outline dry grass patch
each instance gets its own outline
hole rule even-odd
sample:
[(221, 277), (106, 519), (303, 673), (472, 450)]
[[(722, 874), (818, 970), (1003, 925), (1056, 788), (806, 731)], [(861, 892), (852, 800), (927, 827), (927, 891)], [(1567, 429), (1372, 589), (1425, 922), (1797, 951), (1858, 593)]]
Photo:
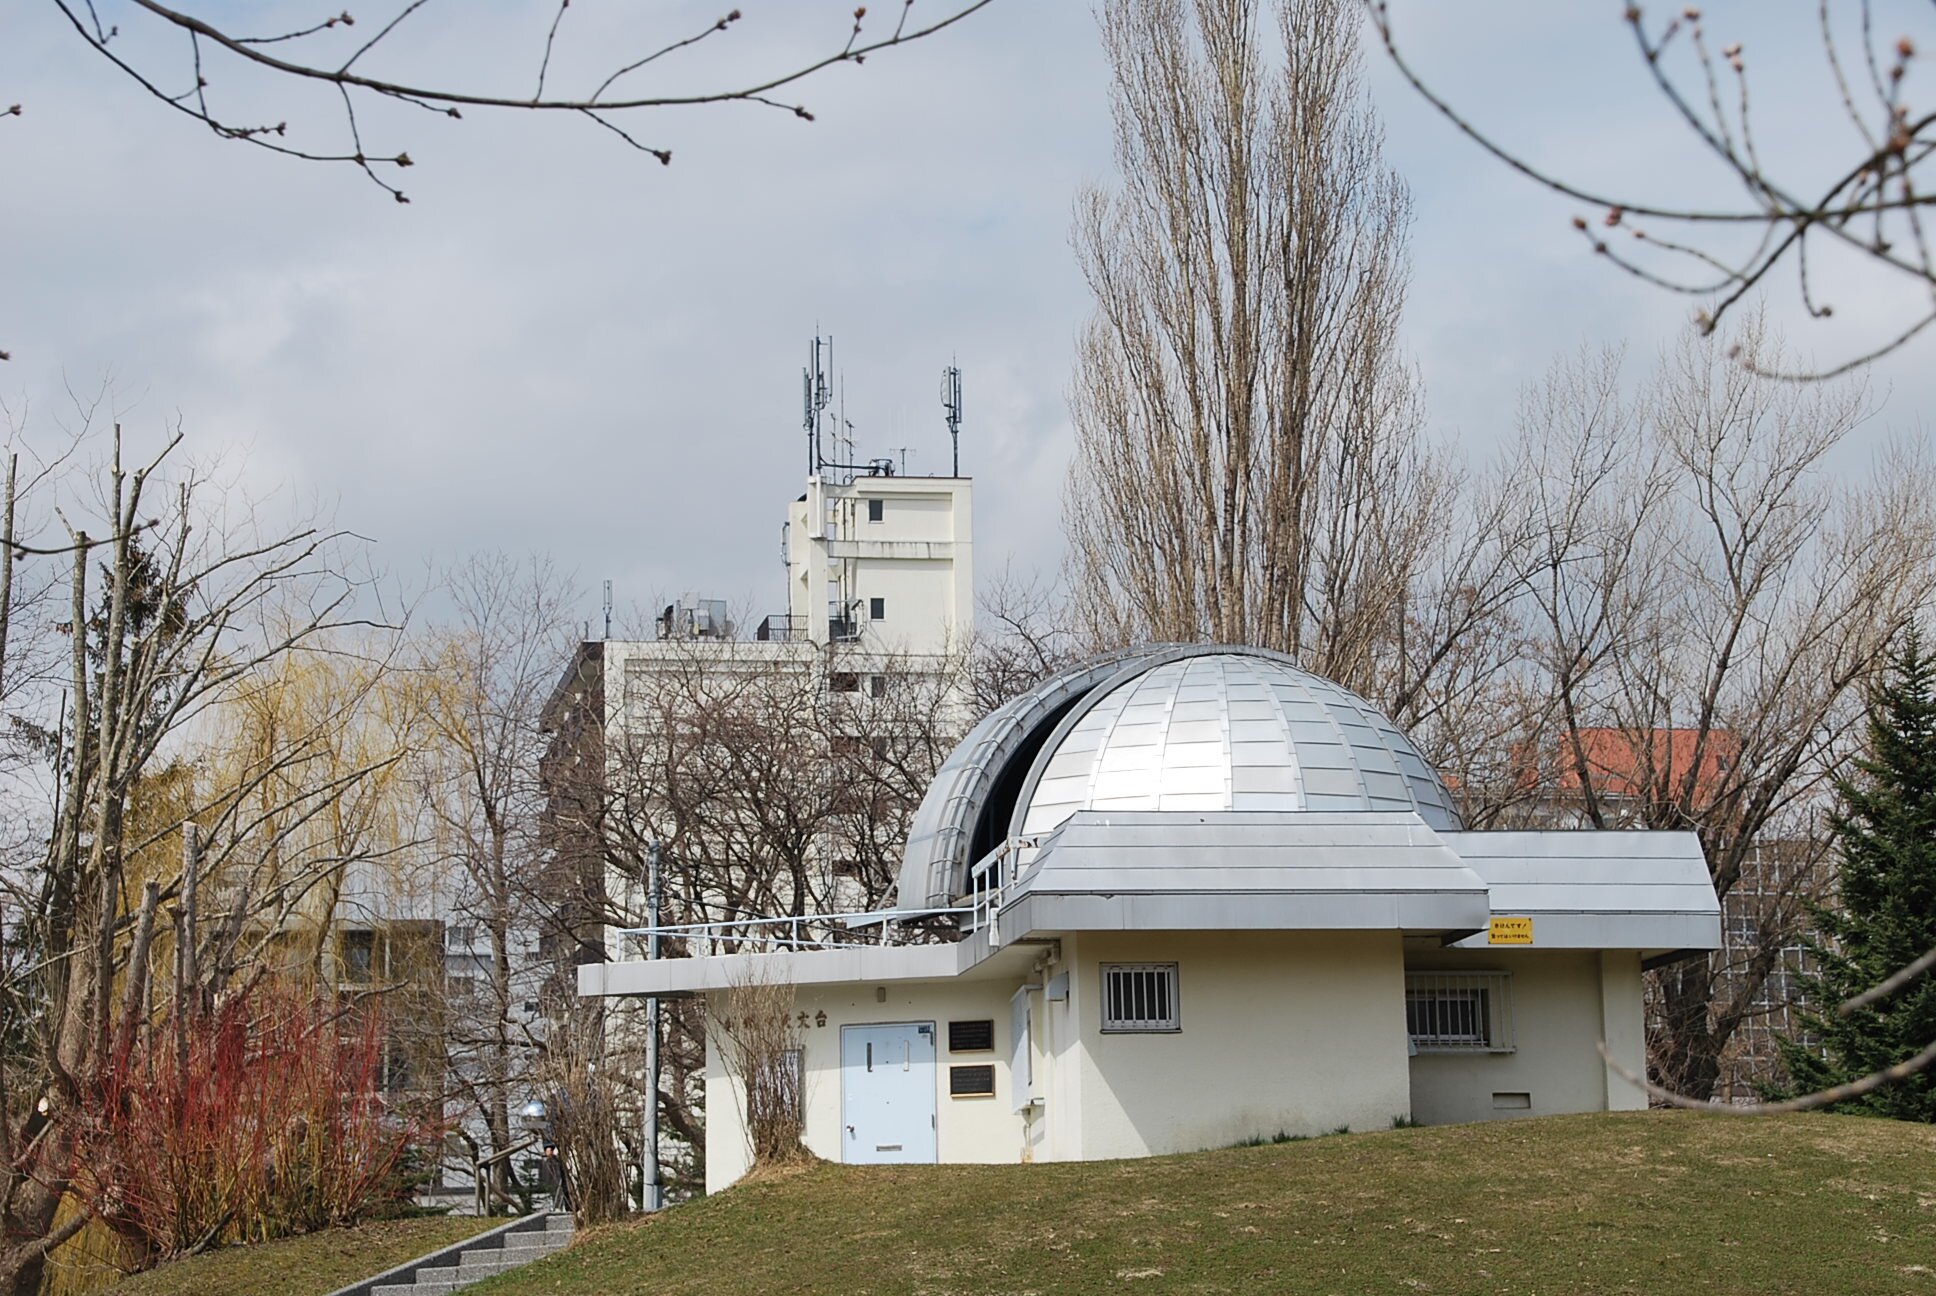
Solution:
[(318, 1296), (506, 1222), (501, 1219), (431, 1216), (366, 1224), (254, 1245), (233, 1247), (177, 1262), (123, 1280), (111, 1289), (113, 1296)]
[(1931, 1130), (1857, 1118), (1815, 1116), (1755, 1121), (1687, 1113), (1636, 1113), (1393, 1131), (1129, 1162), (978, 1167), (814, 1167), (757, 1181), (673, 1211), (657, 1223), (588, 1239), (564, 1254), (476, 1289), (478, 1296), (729, 1296), (789, 1292), (874, 1296), (1023, 1292), (1351, 1293), (1428, 1291), (1444, 1296), (1702, 1291), (1727, 1296), (1932, 1291), (1913, 1266), (1936, 1264), (1936, 1210), (1930, 1209)]

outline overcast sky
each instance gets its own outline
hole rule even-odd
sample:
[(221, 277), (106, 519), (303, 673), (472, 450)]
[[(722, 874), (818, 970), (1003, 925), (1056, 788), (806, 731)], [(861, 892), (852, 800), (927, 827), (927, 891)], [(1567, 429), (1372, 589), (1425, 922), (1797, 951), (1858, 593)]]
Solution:
[[(818, 121), (737, 105), (632, 118), (633, 132), (676, 153), (664, 168), (583, 121), (481, 112), (451, 123), (412, 109), (366, 110), (366, 144), (411, 153), (402, 207), (349, 169), (294, 162), (222, 140), (152, 99), (78, 39), (53, 4), (37, 0), (0, 19), (0, 105), (20, 101), (24, 115), (0, 120), (0, 341), (0, 390), (47, 436), (66, 396), (109, 380), (130, 433), (150, 437), (178, 416), (198, 457), (227, 457), (256, 490), (314, 495), (404, 574), (484, 548), (545, 552), (580, 579), (588, 618), (608, 577), (622, 605), (688, 589), (778, 611), (782, 508), (801, 488), (800, 369), (815, 331), (833, 335), (862, 454), (906, 454), (910, 472), (947, 470), (938, 371), (955, 357), (965, 373), (964, 470), (977, 478), (977, 562), (984, 581), (1005, 563), (1052, 572), (1059, 562), (1059, 501), (1070, 442), (1065, 396), (1072, 340), (1089, 307), (1067, 243), (1074, 191), (1111, 174), (1105, 75), (1088, 6), (1068, 0), (1001, 0), (945, 36), (821, 75), (800, 92)], [(1517, 393), (1564, 349), (1625, 343), (1635, 373), (1684, 326), (1692, 307), (1596, 264), (1567, 223), (1575, 210), (1479, 154), (1402, 87), (1374, 51), (1367, 78), (1417, 206), (1407, 343), (1425, 377), (1434, 429), (1482, 458), (1510, 427)], [(1663, 197), (1725, 197), (1652, 95), (1615, 4), (1394, 2), (1401, 29), (1422, 68), (1475, 116), (1543, 163)], [(1808, 0), (1707, 5), (1716, 40), (1743, 39), (1761, 85), (1764, 139), (1814, 177), (1853, 136), (1833, 120)], [(465, 0), (415, 16), (374, 69), (434, 82), (530, 84), (552, 4)], [(747, 19), (670, 73), (670, 84), (703, 84), (792, 63), (841, 39), (848, 5), (740, 0)], [(695, 30), (727, 5), (580, 3), (562, 26), (553, 84), (568, 86), (654, 36)], [(1805, 323), (1781, 294), (1771, 308), (1794, 341), (1835, 359), (1915, 308), (1903, 287), (1831, 266), (1834, 326)], [(1935, 341), (1874, 368), (1878, 412), (1849, 469), (1886, 435), (1922, 435), (1918, 415), (1936, 393)], [(256, 82), (217, 63), (210, 78), (242, 119), (283, 120), (318, 144), (337, 142), (329, 97)], [(133, 8), (106, 1), (132, 56), (180, 51), (183, 41), (151, 41)], [(1882, 20), (1927, 25), (1926, 7), (1883, 4)], [(155, 65), (186, 86), (185, 62)]]

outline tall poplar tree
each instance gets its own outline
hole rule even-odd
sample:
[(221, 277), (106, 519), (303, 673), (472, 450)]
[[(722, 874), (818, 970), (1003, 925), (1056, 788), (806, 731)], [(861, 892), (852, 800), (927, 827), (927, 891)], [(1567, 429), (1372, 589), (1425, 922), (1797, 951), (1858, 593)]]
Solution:
[[(1805, 1041), (1784, 1043), (1784, 1060), (1795, 1087), (1809, 1091), (1852, 1080), (1902, 1061), (1936, 1040), (1936, 979), (1924, 975), (1882, 1001), (1844, 1016), (1835, 1010), (1842, 1001), (1872, 987), (1936, 945), (1936, 660), (1913, 629), (1892, 653), (1889, 679), (1870, 696), (1867, 754), (1855, 763), (1856, 774), (1836, 781), (1838, 805), (1832, 823), (1838, 867), (1838, 906), (1819, 913), (1819, 933), (1808, 945), (1816, 969), (1802, 987), (1814, 1010), (1803, 1014)], [(1846, 1104), (1846, 1109), (1906, 1120), (1936, 1122), (1936, 1077), (1925, 1071)]]

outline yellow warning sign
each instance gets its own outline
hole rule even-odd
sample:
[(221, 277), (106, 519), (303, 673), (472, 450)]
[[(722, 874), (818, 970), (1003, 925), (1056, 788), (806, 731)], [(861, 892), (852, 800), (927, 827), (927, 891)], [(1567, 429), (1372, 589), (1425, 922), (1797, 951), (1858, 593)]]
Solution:
[(1495, 916), (1489, 920), (1488, 943), (1492, 945), (1530, 945), (1534, 943), (1532, 918), (1528, 916)]

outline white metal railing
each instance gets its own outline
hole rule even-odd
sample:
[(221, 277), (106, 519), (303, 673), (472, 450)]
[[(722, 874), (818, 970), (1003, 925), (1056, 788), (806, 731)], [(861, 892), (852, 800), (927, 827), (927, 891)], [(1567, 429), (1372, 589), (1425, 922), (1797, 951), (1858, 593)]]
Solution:
[(1021, 874), (1022, 852), (1039, 846), (1039, 839), (1034, 837), (1014, 837), (1008, 839), (971, 867), (969, 877), (970, 931), (988, 930), (991, 941), (999, 943), (999, 916)]
[[(841, 913), (769, 916), (699, 923), (617, 929), (616, 935), (642, 945), (655, 935), (662, 940), (677, 940), (684, 944), (683, 958), (730, 954), (832, 949), (862, 944), (909, 944), (922, 934), (909, 927), (917, 919), (945, 917), (965, 918), (973, 912), (968, 907), (878, 910)], [(878, 936), (868, 935), (868, 929), (878, 927)]]
[(685, 948), (677, 957), (833, 949), (862, 944), (890, 945), (915, 943), (928, 934), (911, 926), (920, 919), (956, 918), (968, 932), (987, 929), (995, 939), (1000, 910), (1011, 895), (1021, 869), (1021, 853), (1040, 844), (1038, 837), (1011, 837), (971, 868), (968, 903), (960, 906), (753, 917), (697, 923), (619, 928), (614, 935), (641, 948), (653, 937), (681, 942)]

